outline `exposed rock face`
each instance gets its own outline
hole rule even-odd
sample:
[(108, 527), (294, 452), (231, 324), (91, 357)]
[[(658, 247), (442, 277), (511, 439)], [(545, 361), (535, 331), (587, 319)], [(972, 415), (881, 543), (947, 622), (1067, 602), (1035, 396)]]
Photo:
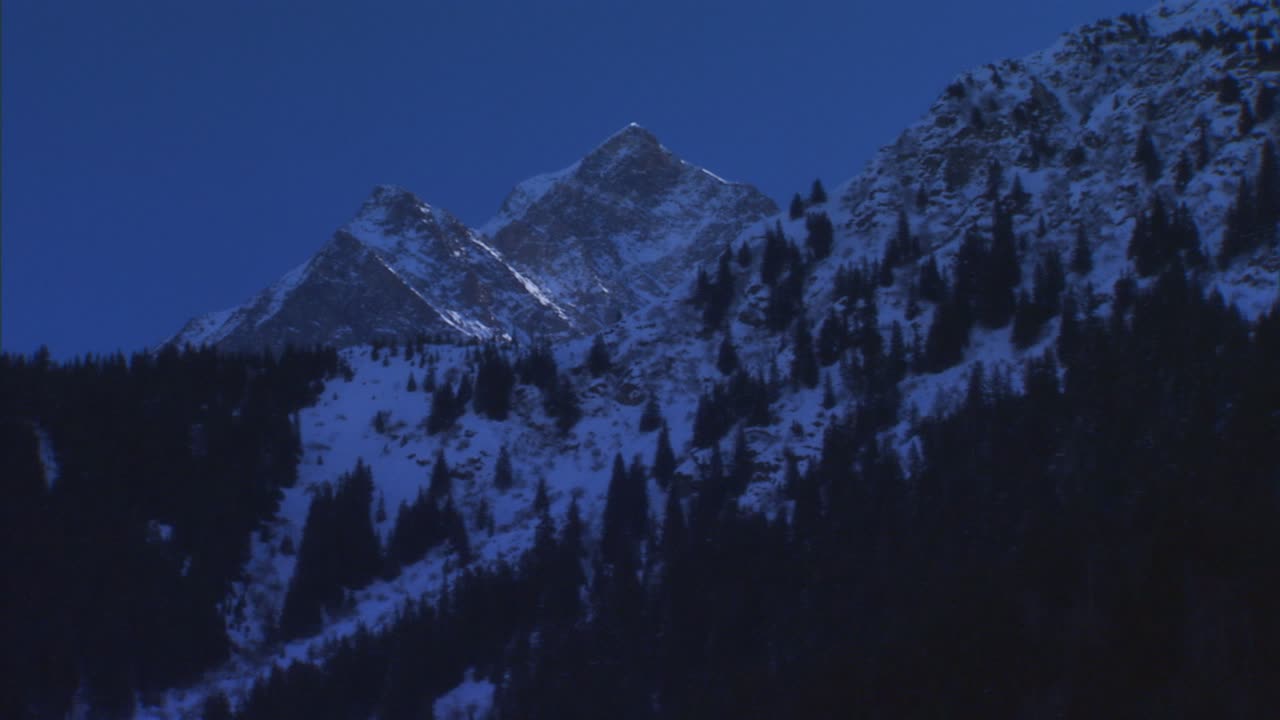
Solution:
[(497, 218), (489, 224), (493, 243), (446, 212), (432, 208), (407, 191), (389, 186), (378, 186), (356, 216), (316, 256), (245, 305), (192, 320), (169, 342), (216, 345), (224, 349), (249, 350), (321, 343), (340, 347), (383, 337), (441, 333), (480, 338), (553, 336), (590, 333), (638, 307), (644, 300), (664, 295), (687, 277), (694, 266), (713, 258), (752, 224), (776, 212), (775, 203), (750, 186), (729, 183), (674, 156), (649, 132), (632, 124), (568, 169), (524, 182), (511, 193)]
[[(993, 197), (1008, 202), (1026, 236), (1048, 247), (1067, 248), (1081, 226), (1104, 262), (1120, 268), (1136, 217), (1158, 196), (1169, 210), (1185, 204), (1195, 219), (1209, 255), (1217, 252), (1224, 220), (1240, 180), (1256, 175), (1262, 146), (1280, 135), (1280, 108), (1274, 97), (1280, 78), (1280, 54), (1273, 34), (1280, 21), (1277, 3), (1234, 0), (1165, 3), (1147, 13), (1103, 20), (1064, 34), (1053, 46), (1022, 59), (1001, 61), (960, 75), (940, 96), (926, 114), (874, 157), (867, 169), (838, 193), (847, 216), (844, 229), (877, 257), (903, 212), (928, 249), (949, 255), (969, 227), (990, 225)], [(1215, 277), (1227, 298), (1255, 314), (1263, 296), (1240, 290), (1243, 266)], [(1145, 134), (1155, 152), (1150, 168), (1138, 160), (1138, 147)], [(1108, 292), (1114, 277), (1094, 277), (1098, 291)]]
[(551, 334), (570, 329), (567, 318), (536, 285), (512, 270), (477, 234), (447, 212), (431, 208), (409, 192), (390, 186), (378, 186), (351, 223), (342, 228), (311, 260), (240, 308), (197, 318), (176, 335), (172, 342), (211, 343), (224, 349), (257, 351), (264, 347), (324, 344), (343, 346), (379, 338), (445, 333), (484, 338), (509, 336), (514, 333)]
[(713, 259), (751, 225), (777, 212), (776, 204), (753, 187), (724, 181), (703, 169), (683, 161), (661, 145), (652, 133), (634, 124), (617, 133), (573, 166), (552, 174), (536, 177), (517, 186), (506, 200), (498, 216), (484, 226), (494, 244), (519, 270), (539, 279), (587, 332), (637, 308), (646, 299), (662, 296), (686, 279), (695, 266)]

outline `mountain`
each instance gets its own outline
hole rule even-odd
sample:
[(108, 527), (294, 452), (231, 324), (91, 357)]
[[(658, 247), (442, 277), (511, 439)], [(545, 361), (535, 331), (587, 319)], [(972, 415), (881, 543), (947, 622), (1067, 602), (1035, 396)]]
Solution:
[(573, 166), (520, 183), (507, 198), (498, 215), (484, 226), (485, 233), (514, 265), (533, 277), (540, 278), (560, 302), (578, 312), (586, 329), (595, 329), (613, 322), (646, 301), (662, 297), (688, 277), (690, 268), (711, 261), (752, 224), (777, 212), (777, 204), (751, 186), (727, 182), (709, 171), (685, 162), (661, 145), (656, 135), (633, 123), (617, 133)]
[(643, 299), (662, 296), (688, 274), (689, 268), (716, 256), (746, 227), (777, 210), (773, 202), (752, 187), (727, 182), (674, 156), (649, 132), (631, 124), (568, 169), (521, 183), (508, 197), (499, 216), (485, 226), (491, 240), (444, 211), (429, 206), (408, 191), (390, 186), (377, 187), (358, 213), (313, 258), (240, 307), (195, 318), (168, 342), (179, 345), (209, 343), (224, 349), (249, 350), (323, 344), (341, 347), (382, 338), (440, 334), (466, 338), (527, 338), (592, 332), (636, 308)]
[[(1104, 295), (1127, 266), (1126, 249), (1138, 219), (1158, 197), (1167, 212), (1186, 204), (1211, 255), (1220, 250), (1226, 217), (1243, 181), (1251, 184), (1258, 171), (1263, 146), (1276, 138), (1276, 90), (1280, 60), (1275, 37), (1277, 3), (1205, 0), (1162, 4), (1147, 13), (1102, 20), (1063, 35), (1053, 46), (1019, 60), (1007, 60), (964, 73), (947, 87), (925, 115), (875, 156), (868, 169), (839, 191), (848, 234), (865, 239), (851, 248), (848, 255), (881, 257), (902, 212), (926, 249), (949, 261), (966, 231), (976, 225), (990, 227), (994, 199), (1011, 204), (1018, 232), (1038, 247), (1067, 249), (1082, 230), (1106, 267), (1088, 279)], [(1239, 263), (1208, 279), (1252, 316), (1269, 306), (1274, 286), (1274, 261), (1259, 257), (1258, 263)]]
[[(639, 715), (812, 717), (864, 705), (889, 718), (949, 714), (981, 716), (1167, 716), (1172, 708), (1231, 707), (1246, 717), (1277, 702), (1274, 554), (1280, 546), (1274, 459), (1280, 354), (1280, 172), (1277, 168), (1280, 2), (1203, 0), (1097, 22), (1066, 34), (1045, 51), (964, 73), (868, 167), (795, 219), (779, 215), (750, 188), (728, 184), (670, 155), (647, 130), (629, 126), (570, 168), (517, 185), (497, 217), (477, 233), (401, 190), (381, 189), (317, 257), (250, 304), (183, 333), (229, 346), (279, 341), (262, 328), (315, 327), (315, 337), (345, 345), (323, 390), (293, 415), (262, 426), (297, 442), (296, 484), (281, 483), (279, 510), (246, 540), (250, 558), (220, 610), (231, 658), (192, 687), (149, 696), (142, 716), (195, 717), (207, 695), (225, 693), (242, 717), (279, 717), (337, 691), (360, 697), (350, 716), (411, 717), (470, 706), (476, 716), (621, 716), (619, 702)], [(349, 583), (299, 571), (348, 560), (345, 549), (306, 530), (337, 523), (335, 481), (371, 476), (352, 524), (400, 547), (415, 516), (452, 519), (391, 572)], [(289, 598), (327, 581), (328, 606), (314, 608), (319, 631), (279, 635)], [(184, 453), (202, 433), (239, 431), (238, 405), (217, 423), (197, 404), (198, 429), (164, 435)], [(551, 348), (496, 342), (480, 350), (460, 339), (560, 332)], [(435, 340), (373, 347), (361, 338), (412, 334), (439, 327)], [(34, 459), (61, 438), (27, 439)], [(81, 467), (59, 454), (61, 474), (74, 481)], [(177, 568), (185, 550), (156, 535)], [(661, 437), (670, 437), (670, 466), (659, 466)]]
[(212, 344), (224, 349), (256, 351), (264, 347), (330, 345), (339, 347), (380, 338), (437, 334), (484, 338), (498, 338), (563, 332), (571, 328), (568, 316), (533, 282), (511, 268), (484, 239), (448, 212), (431, 207), (403, 188), (378, 186), (356, 214), (311, 260), (287, 274), (244, 306), (193, 319), (170, 342), (176, 344)]

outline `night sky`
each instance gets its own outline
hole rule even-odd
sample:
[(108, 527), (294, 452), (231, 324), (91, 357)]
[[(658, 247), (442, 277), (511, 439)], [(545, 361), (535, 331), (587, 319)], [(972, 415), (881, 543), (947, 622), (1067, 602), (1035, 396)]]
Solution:
[(923, 113), (951, 78), (970, 67), (1038, 50), (1075, 25), (1127, 11), (1141, 11), (1154, 0), (829, 2), (789, 1), (377, 2), (4, 0), (2, 21), (3, 163), (3, 348), (20, 353), (47, 344), (57, 357), (145, 348), (162, 341), (193, 315), (238, 304), (310, 256), (357, 209), (375, 183), (396, 183), (475, 225), (491, 217), (516, 181), (568, 165), (631, 120), (648, 127), (678, 154), (729, 179), (752, 182), (781, 203), (819, 176), (831, 187), (859, 172), (874, 151)]

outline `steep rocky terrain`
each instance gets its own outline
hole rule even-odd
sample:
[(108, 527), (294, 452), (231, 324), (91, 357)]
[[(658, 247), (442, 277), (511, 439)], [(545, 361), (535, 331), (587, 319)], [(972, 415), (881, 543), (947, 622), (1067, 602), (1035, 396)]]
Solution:
[(727, 182), (674, 156), (649, 132), (631, 124), (568, 169), (522, 182), (507, 199), (499, 216), (485, 226), (492, 240), (401, 188), (377, 187), (354, 219), (335, 234), (316, 256), (244, 305), (193, 319), (168, 342), (243, 350), (324, 344), (342, 347), (375, 339), (423, 334), (486, 339), (520, 339), (592, 332), (635, 309), (644, 300), (660, 297), (687, 277), (690, 268), (715, 256), (748, 225), (777, 211), (773, 202), (752, 187)]
[(484, 226), (485, 232), (517, 268), (542, 281), (558, 300), (578, 313), (586, 330), (601, 327), (638, 308), (644, 301), (660, 298), (687, 279), (691, 269), (714, 258), (749, 225), (778, 211), (775, 203), (751, 186), (729, 182), (684, 161), (662, 146), (652, 133), (632, 123), (571, 167), (521, 183), (508, 196), (498, 216)]
[(382, 185), (375, 189), (353, 220), (337, 232), (318, 254), (243, 306), (194, 319), (169, 341), (176, 344), (212, 344), (224, 349), (255, 351), (265, 347), (329, 345), (340, 346), (380, 338), (423, 334), (502, 339), (518, 335), (559, 333), (571, 328), (567, 315), (532, 281), (510, 268), (486, 241), (449, 213), (429, 206), (405, 189)]
[[(427, 481), (432, 458), (442, 450), (456, 473), (454, 497), (467, 521), (476, 562), (514, 559), (535, 540), (532, 500), (539, 480), (546, 481), (555, 518), (577, 498), (592, 538), (599, 533), (611, 458), (653, 457), (656, 437), (638, 429), (646, 400), (657, 401), (670, 432), (679, 472), (687, 481), (713, 460), (709, 445), (732, 441), (723, 430), (712, 443), (697, 441), (701, 397), (729, 379), (720, 367), (727, 338), (738, 365), (778, 390), (765, 421), (737, 423), (756, 463), (738, 504), (777, 516), (790, 510), (782, 475), (789, 456), (804, 470), (819, 457), (826, 429), (865, 408), (882, 388), (866, 385), (865, 344), (905, 345), (914, 362), (895, 387), (902, 408), (878, 433), (883, 448), (900, 453), (905, 468), (918, 445), (910, 419), (955, 408), (976, 365), (1018, 387), (1024, 363), (1053, 348), (1063, 319), (1058, 303), (1029, 341), (1014, 343), (1012, 323), (974, 327), (955, 358), (934, 367), (922, 359), (943, 301), (922, 298), (919, 277), (931, 260), (947, 274), (962, 262), (966, 237), (1013, 233), (1017, 266), (1010, 294), (1033, 291), (1051, 254), (1067, 266), (1080, 245), (1092, 261), (1065, 272), (1061, 290), (1085, 315), (1105, 317), (1117, 299), (1117, 280), (1148, 288), (1156, 280), (1136, 267), (1130, 242), (1161, 205), (1167, 213), (1184, 204), (1199, 233), (1171, 262), (1194, 264), (1189, 276), (1255, 319), (1280, 297), (1280, 260), (1274, 241), (1223, 254), (1243, 192), (1270, 202), (1264, 147), (1280, 138), (1278, 4), (1273, 1), (1169, 3), (1140, 16), (1101, 21), (1066, 34), (1046, 51), (961, 74), (922, 118), (877, 155), (866, 170), (807, 211), (834, 221), (830, 253), (813, 252), (811, 219), (773, 216), (773, 204), (749, 188), (731, 185), (670, 155), (647, 131), (630, 126), (570, 168), (520, 184), (485, 230), (490, 242), (411, 200), (385, 203), (386, 191), (315, 260), (230, 318), (186, 330), (179, 338), (248, 346), (306, 321), (305, 278), (362, 275), (351, 302), (389, 309), (410, 295), (422, 299), (422, 311), (375, 320), (354, 310), (304, 337), (342, 341), (446, 326), (474, 339), (601, 332), (612, 368), (590, 371), (590, 338), (575, 337), (553, 347), (554, 361), (581, 403), (582, 420), (561, 433), (535, 387), (519, 383), (506, 421), (465, 412), (451, 430), (430, 435), (422, 425), (433, 396), (416, 389), (429, 373), (436, 388), (470, 382), (479, 361), (473, 345), (430, 346), (412, 356), (364, 345), (343, 351), (355, 376), (333, 384), (300, 421), (306, 457), (270, 539), (261, 539), (229, 621), (239, 645), (237, 659), (209, 682), (237, 699), (277, 661), (322, 655), (326, 640), (388, 623), (405, 600), (438, 594), (456, 560), (443, 546), (396, 578), (353, 593), (352, 610), (315, 637), (272, 645), (264, 631), (280, 608), (294, 561), (279, 550), (280, 536), (298, 541), (310, 491), (364, 458), (388, 508), (411, 499)], [(406, 234), (472, 252), (476, 281), (431, 293), (405, 265)], [(803, 326), (817, 336), (828, 317), (857, 340), (816, 371), (819, 382), (791, 381)], [(776, 323), (780, 279), (761, 278), (775, 227), (798, 248), (784, 267), (802, 301)], [(696, 271), (730, 281), (724, 316), (709, 322)], [(499, 490), (492, 483), (503, 447), (521, 472), (512, 489)], [(193, 707), (206, 689), (170, 697), (160, 714)], [(650, 508), (662, 508), (665, 491), (650, 483)], [(530, 348), (523, 342), (503, 349), (512, 359)], [(394, 517), (384, 517), (377, 528), (386, 538)], [(860, 291), (849, 291), (850, 275), (861, 273)]]

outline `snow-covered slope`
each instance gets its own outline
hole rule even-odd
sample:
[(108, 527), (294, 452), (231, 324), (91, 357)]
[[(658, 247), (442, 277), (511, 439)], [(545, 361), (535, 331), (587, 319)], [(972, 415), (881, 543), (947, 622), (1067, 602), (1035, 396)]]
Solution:
[[(1135, 219), (1158, 194), (1170, 209), (1184, 202), (1192, 211), (1209, 255), (1218, 250), (1227, 209), (1241, 180), (1254, 177), (1262, 143), (1277, 136), (1278, 113), (1256, 107), (1265, 87), (1279, 84), (1280, 13), (1277, 1), (1202, 0), (1163, 4), (1143, 15), (1104, 20), (1063, 35), (1052, 47), (1020, 60), (1007, 60), (962, 74), (943, 92), (926, 114), (874, 157), (868, 168), (839, 191), (848, 238), (843, 257), (880, 257), (902, 209), (908, 213), (912, 231), (943, 258), (949, 258), (968, 227), (991, 225), (990, 166), (997, 162), (1001, 169), (998, 196), (1008, 199), (1016, 180), (1030, 196), (1015, 216), (1018, 232), (1041, 246), (1067, 248), (1081, 226), (1093, 242), (1102, 268), (1090, 279), (1097, 291), (1108, 293), (1121, 267)], [(1270, 304), (1276, 269), (1243, 263), (1214, 278), (1227, 297), (1253, 316)], [(1135, 155), (1143, 131), (1149, 134), (1157, 155), (1158, 177), (1150, 182)], [(1223, 89), (1225, 84), (1236, 84), (1238, 92)], [(1180, 171), (1190, 175), (1183, 186)]]
[[(591, 340), (580, 337), (556, 344), (552, 351), (582, 400), (584, 418), (570, 433), (559, 435), (533, 387), (516, 386), (512, 417), (501, 423), (467, 413), (453, 431), (432, 436), (420, 429), (431, 395), (406, 389), (411, 372), (419, 384), (431, 367), (439, 383), (468, 373), (473, 347), (431, 345), (430, 357), (376, 356), (368, 345), (343, 351), (355, 378), (331, 383), (316, 406), (301, 413), (304, 463), (269, 539), (258, 541), (246, 583), (230, 604), (237, 658), (200, 689), (171, 696), (158, 714), (175, 717), (215, 684), (237, 698), (274, 663), (321, 653), (325, 638), (352, 633), (359, 623), (384, 625), (404, 601), (437, 594), (455, 562), (438, 550), (394, 580), (359, 591), (352, 614), (332, 620), (323, 635), (276, 647), (264, 641), (263, 629), (279, 611), (293, 559), (279, 551), (284, 536), (298, 542), (311, 489), (350, 469), (359, 457), (371, 466), (388, 518), (377, 527), (387, 534), (396, 506), (425, 485), (435, 453), (443, 451), (455, 471), (454, 496), (468, 523), (477, 563), (515, 557), (533, 538), (532, 494), (538, 478), (546, 479), (556, 518), (576, 496), (589, 526), (598, 531), (612, 457), (653, 459), (656, 435), (637, 430), (642, 405), (652, 395), (664, 410), (681, 472), (692, 477), (709, 452), (690, 443), (697, 395), (722, 377), (715, 364), (723, 332), (703, 333), (701, 314), (688, 303), (696, 268), (685, 263), (710, 260), (729, 242), (752, 249), (751, 266), (740, 268), (727, 324), (744, 367), (763, 376), (787, 372), (793, 353), (791, 333), (769, 331), (760, 321), (768, 293), (759, 272), (764, 230), (778, 222), (794, 241), (805, 237), (805, 221), (768, 216), (759, 206), (697, 241), (702, 221), (677, 203), (644, 185), (671, 176), (685, 192), (751, 205), (749, 191), (718, 195), (709, 189), (716, 178), (673, 159), (643, 130), (629, 127), (576, 166), (517, 186), (498, 218), (485, 227), (502, 256), (550, 298), (543, 306), (580, 322), (612, 307), (600, 297), (622, 296), (630, 311), (603, 331), (615, 370), (597, 379), (581, 369)], [(1280, 86), (1280, 65), (1275, 60), (1280, 3), (1221, 1), (1164, 5), (1144, 15), (1097, 23), (1068, 33), (1043, 53), (962, 74), (927, 112), (821, 208), (836, 222), (833, 256), (812, 265), (804, 290), (808, 321), (819, 322), (836, 303), (836, 268), (879, 260), (904, 211), (910, 229), (945, 270), (969, 227), (990, 231), (993, 196), (1016, 201), (1014, 232), (1025, 244), (1022, 286), (1030, 288), (1033, 264), (1043, 251), (1068, 252), (1081, 225), (1093, 249), (1094, 269), (1067, 277), (1069, 287), (1104, 314), (1115, 280), (1133, 269), (1125, 251), (1137, 217), (1158, 194), (1169, 207), (1187, 204), (1209, 255), (1217, 254), (1230, 201), (1239, 183), (1255, 174), (1262, 144), (1280, 138), (1280, 114), (1257, 106), (1264, 87)], [(822, 389), (786, 388), (772, 406), (775, 422), (745, 431), (757, 457), (755, 479), (740, 502), (774, 512), (786, 510), (779, 478), (785, 452), (798, 456), (802, 467), (818, 455), (824, 430), (858, 400), (834, 366), (823, 369), (836, 394), (834, 406), (824, 407)], [(883, 433), (885, 445), (905, 450), (911, 446), (909, 415), (943, 410), (958, 397), (973, 363), (1007, 370), (1016, 385), (1022, 362), (1052, 343), (1054, 319), (1037, 345), (1015, 350), (1008, 329), (975, 330), (962, 362), (938, 374), (911, 374), (901, 385), (903, 422)], [(1280, 297), (1280, 255), (1264, 246), (1220, 269), (1211, 264), (1200, 278), (1253, 317)], [(928, 331), (932, 308), (908, 318), (907, 267), (898, 270), (895, 284), (877, 289), (878, 325), (886, 340), (896, 322), (909, 340)], [(374, 258), (401, 252), (398, 214), (378, 212), (348, 227), (353, 242)], [(491, 485), (499, 447), (506, 445), (521, 478), (505, 494)], [(1144, 127), (1162, 161), (1154, 181), (1134, 156)], [(495, 515), (492, 532), (475, 517), (486, 504)], [(664, 508), (661, 491), (652, 485), (650, 508)], [(1184, 151), (1193, 164), (1188, 178), (1177, 169)], [(1222, 93), (1226, 74), (1234, 78), (1240, 94)], [(383, 411), (386, 432), (374, 431), (373, 417)], [(1002, 168), (990, 194), (992, 160)], [(479, 248), (484, 241), (466, 233), (457, 235)], [(1254, 123), (1240, 122), (1247, 101)], [(689, 221), (650, 224), (655, 216)], [(634, 269), (653, 266), (647, 279)]]
[(499, 214), (482, 228), (515, 265), (543, 282), (565, 306), (573, 308), (585, 329), (603, 326), (640, 306), (646, 300), (661, 297), (688, 277), (690, 267), (714, 258), (749, 225), (778, 211), (774, 202), (749, 185), (728, 182), (677, 157), (645, 129), (633, 123), (615, 134), (577, 163), (558, 172), (539, 176), (518, 185), (506, 200)]
[(551, 334), (569, 329), (568, 317), (537, 285), (508, 266), (494, 249), (450, 213), (431, 207), (407, 191), (393, 186), (378, 186), (356, 215), (311, 259), (241, 307), (195, 318), (169, 342), (216, 345), (225, 349), (246, 350), (325, 344), (343, 346), (377, 338), (440, 334), (499, 339), (517, 334)]
[(775, 203), (750, 186), (727, 182), (672, 155), (651, 133), (631, 124), (570, 168), (524, 181), (510, 195), (497, 218), (486, 225), (492, 241), (443, 210), (433, 208), (404, 189), (378, 186), (353, 220), (337, 232), (318, 254), (244, 305), (194, 318), (168, 342), (214, 345), (239, 350), (327, 344), (341, 347), (385, 337), (412, 337), (422, 334), (477, 338), (518, 338), (591, 332), (635, 309), (643, 299), (660, 297), (687, 276), (690, 266), (715, 256), (748, 225), (776, 211)]

